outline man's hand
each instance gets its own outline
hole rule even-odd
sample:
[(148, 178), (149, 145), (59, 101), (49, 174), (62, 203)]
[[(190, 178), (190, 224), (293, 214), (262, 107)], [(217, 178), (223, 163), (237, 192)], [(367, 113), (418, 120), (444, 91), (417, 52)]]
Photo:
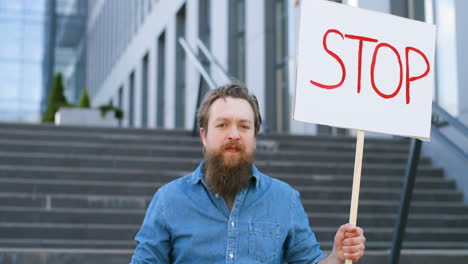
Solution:
[(343, 263), (345, 259), (349, 259), (356, 263), (363, 255), (365, 248), (364, 244), (366, 240), (363, 234), (363, 230), (359, 227), (354, 227), (350, 224), (345, 224), (340, 227), (337, 232), (334, 239), (334, 246), (332, 251), (327, 259), (326, 263)]
[(363, 234), (363, 230), (359, 227), (355, 227), (350, 224), (345, 224), (340, 227), (337, 232), (335, 236), (333, 249), (340, 260), (350, 259), (354, 262), (356, 262), (363, 256), (365, 248), (365, 242), (366, 240)]

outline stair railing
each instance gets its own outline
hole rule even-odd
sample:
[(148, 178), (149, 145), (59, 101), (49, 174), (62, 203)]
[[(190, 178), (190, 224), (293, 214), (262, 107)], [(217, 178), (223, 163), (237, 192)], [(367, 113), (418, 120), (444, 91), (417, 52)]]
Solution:
[[(403, 238), (406, 228), (412, 194), (414, 188), (415, 178), (420, 156), (422, 140), (412, 138), (411, 142), (403, 187), (403, 191), (401, 195), (400, 206), (392, 240), (392, 246), (388, 261), (388, 264), (398, 264), (399, 262)], [(439, 128), (450, 126), (456, 129), (463, 135), (468, 138), (468, 128), (462, 123), (440, 107), (437, 103), (433, 102), (432, 105), (432, 125), (431, 132), (440, 138), (443, 142), (446, 145), (458, 152), (464, 159), (468, 161), (468, 154), (448, 137), (441, 132)]]
[(466, 160), (468, 160), (468, 153), (452, 140), (441, 131), (441, 128), (448, 126), (450, 126), (457, 130), (463, 136), (468, 139), (468, 127), (448, 113), (441, 107), (436, 103), (434, 101), (432, 106), (433, 112), (432, 121), (432, 125), (431, 133), (432, 133), (442, 140), (444, 144), (448, 146), (454, 150), (459, 154)]
[[(196, 107), (194, 113), (194, 121), (192, 131), (192, 136), (198, 136), (197, 123), (197, 111), (200, 105), (202, 99), (203, 81), (204, 78), (210, 89), (214, 89), (219, 86), (214, 80), (208, 71), (204, 66), (200, 57), (196, 55), (194, 51), (184, 38), (180, 37), (178, 40), (180, 44), (183, 48), (188, 57), (195, 67), (200, 74), (201, 75), (199, 81)], [(210, 58), (207, 57), (209, 61)]]
[[(214, 89), (218, 87), (223, 84), (234, 82), (236, 82), (237, 79), (229, 74), (222, 66), (221, 64), (216, 58), (209, 50), (200, 39), (196, 39), (196, 45), (197, 47), (208, 61), (209, 65), (212, 65), (219, 74), (221, 78), (220, 82), (216, 82), (204, 65), (203, 60), (200, 55), (196, 55), (194, 50), (182, 36), (178, 40), (190, 60), (201, 75), (199, 82), (198, 92), (197, 99), (196, 107), (194, 113), (195, 113), (194, 122), (192, 130), (192, 136), (198, 136), (198, 130), (196, 114), (201, 102), (203, 94), (203, 79), (206, 81), (210, 89)], [(262, 126), (267, 128), (267, 124), (263, 122)]]
[(230, 76), (220, 63), (208, 49), (203, 42), (199, 39), (197, 39), (196, 42), (197, 46), (207, 59), (210, 64), (215, 66), (214, 69), (216, 69), (221, 76), (223, 80), (222, 82), (224, 83), (228, 83), (233, 81), (235, 79), (231, 76)]

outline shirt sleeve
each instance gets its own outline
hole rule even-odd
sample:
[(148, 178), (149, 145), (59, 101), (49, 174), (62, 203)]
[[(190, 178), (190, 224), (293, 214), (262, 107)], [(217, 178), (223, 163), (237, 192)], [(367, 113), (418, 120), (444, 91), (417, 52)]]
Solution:
[(318, 243), (315, 236), (310, 227), (308, 217), (302, 205), (299, 192), (295, 191), (292, 199), (290, 213), (291, 211), (291, 222), (285, 246), (285, 259), (287, 263), (298, 264), (315, 264), (327, 256), (320, 250), (320, 243)]
[(165, 207), (164, 196), (160, 188), (153, 198), (147, 210), (142, 226), (135, 239), (138, 243), (130, 263), (133, 264), (170, 264), (171, 241), (169, 229), (165, 217)]

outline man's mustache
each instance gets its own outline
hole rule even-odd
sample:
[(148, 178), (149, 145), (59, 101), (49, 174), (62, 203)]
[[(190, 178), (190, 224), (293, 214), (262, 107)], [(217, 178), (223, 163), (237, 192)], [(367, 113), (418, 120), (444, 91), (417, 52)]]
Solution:
[(245, 150), (245, 146), (237, 141), (231, 141), (224, 143), (222, 147), (223, 150), (234, 149), (235, 149), (242, 152)]

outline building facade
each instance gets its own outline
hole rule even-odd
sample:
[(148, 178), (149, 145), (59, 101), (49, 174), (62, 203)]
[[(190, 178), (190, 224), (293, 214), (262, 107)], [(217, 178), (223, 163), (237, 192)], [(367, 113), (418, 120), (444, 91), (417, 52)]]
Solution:
[[(177, 40), (182, 37), (193, 47), (199, 38), (210, 50), (228, 74), (245, 83), (258, 97), (267, 130), (277, 132), (306, 133), (331, 132), (327, 129), (293, 121), (291, 117), (292, 100), (294, 95), (295, 60), (300, 4), (300, 0), (257, 0), (253, 1), (237, 0), (159, 0), (117, 1), (101, 0), (90, 2), (87, 21), (86, 85), (90, 90), (93, 105), (112, 103), (122, 108), (125, 114), (122, 125), (126, 127), (171, 128), (189, 129), (193, 127), (200, 74)], [(461, 72), (468, 60), (467, 52), (462, 48), (468, 44), (466, 33), (468, 24), (462, 13), (468, 11), (466, 1), (454, 0), (433, 1), (429, 0), (336, 0), (364, 8), (438, 24), (438, 63), (443, 65), (437, 67), (437, 82), (434, 99), (454, 115), (467, 122), (468, 110), (466, 87), (468, 80)], [(212, 65), (209, 69), (214, 79), (220, 78)]]
[(41, 34), (43, 27), (45, 15), (44, 0), (36, 1), (0, 1), (0, 71), (0, 121), (15, 122), (38, 122), (40, 118), (41, 85), (42, 79), (41, 69), (42, 49), (42, 43), (43, 35)]
[(60, 72), (62, 75), (65, 95), (69, 103), (76, 104), (83, 89), (86, 88), (86, 19), (88, 1), (74, 0), (46, 0), (46, 19), (44, 29), (44, 51), (42, 73), (43, 78), (42, 89), (42, 93), (41, 112), (44, 112), (47, 107), (50, 92), (55, 74)]

